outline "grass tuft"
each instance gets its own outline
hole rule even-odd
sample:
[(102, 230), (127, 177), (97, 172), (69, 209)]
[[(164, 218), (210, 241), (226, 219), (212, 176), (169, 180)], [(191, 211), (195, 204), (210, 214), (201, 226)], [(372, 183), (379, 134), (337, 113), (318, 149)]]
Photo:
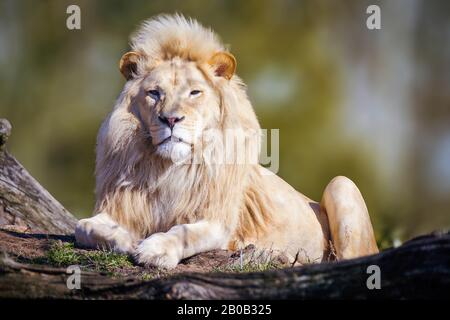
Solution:
[(228, 264), (217, 267), (212, 270), (215, 272), (240, 273), (259, 272), (263, 272), (278, 269), (283, 267), (283, 262), (278, 259), (279, 253), (274, 252), (272, 249), (266, 250), (257, 250), (256, 251), (254, 247), (249, 250), (240, 250), (239, 255), (236, 260)]
[(98, 250), (96, 251), (90, 251), (84, 254), (84, 265), (92, 268), (98, 271), (111, 271), (120, 268), (132, 267), (133, 265), (129, 259), (126, 255), (116, 253), (107, 251)]
[(245, 263), (241, 266), (240, 264), (231, 264), (214, 268), (214, 272), (242, 273), (255, 272), (261, 272), (273, 270), (281, 268), (280, 267), (280, 265), (271, 261), (267, 262), (261, 263), (254, 262), (251, 262)]
[(70, 265), (81, 264), (80, 256), (74, 249), (74, 243), (70, 243), (54, 242), (47, 253), (47, 258), (49, 263), (53, 265), (60, 266), (68, 266)]
[(102, 250), (85, 251), (81, 252), (74, 249), (74, 243), (64, 243), (60, 241), (53, 243), (47, 254), (47, 259), (50, 264), (57, 266), (79, 265), (91, 269), (98, 271), (112, 272), (119, 268), (133, 267), (132, 263), (126, 255), (116, 253)]
[(144, 272), (141, 275), (141, 280), (146, 281), (147, 281), (151, 280), (155, 278), (155, 275), (150, 273)]

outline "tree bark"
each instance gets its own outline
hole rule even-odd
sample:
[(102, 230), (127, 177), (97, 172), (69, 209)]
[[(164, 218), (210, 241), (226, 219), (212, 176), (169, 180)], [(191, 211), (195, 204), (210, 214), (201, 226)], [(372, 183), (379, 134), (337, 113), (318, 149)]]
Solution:
[[(388, 250), (376, 255), (351, 260), (284, 269), (261, 273), (232, 274), (220, 273), (198, 274), (182, 274), (167, 278), (148, 281), (142, 281), (134, 278), (114, 279), (99, 273), (81, 272), (81, 289), (67, 289), (66, 282), (69, 276), (64, 269), (41, 266), (19, 264), (6, 257), (0, 258), (0, 298), (21, 298), (132, 299), (349, 299), (365, 299), (372, 298), (393, 299), (448, 298), (450, 294), (450, 233), (428, 235), (412, 240), (398, 248)], [(367, 282), (372, 283), (369, 277), (373, 274), (366, 271), (371, 264), (380, 267), (380, 289), (368, 289)]]
[(33, 231), (50, 233), (67, 234), (73, 233), (77, 220), (34, 179), (17, 160), (8, 153), (5, 145), (11, 131), (11, 126), (8, 121), (4, 119), (0, 119), (0, 225), (13, 225), (22, 227)]

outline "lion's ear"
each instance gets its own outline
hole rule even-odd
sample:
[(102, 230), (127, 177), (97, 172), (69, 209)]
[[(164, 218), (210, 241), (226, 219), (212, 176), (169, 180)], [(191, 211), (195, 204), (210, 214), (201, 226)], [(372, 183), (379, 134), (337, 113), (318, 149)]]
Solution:
[(119, 64), (119, 68), (124, 77), (128, 80), (132, 79), (135, 74), (137, 70), (137, 63), (140, 57), (140, 54), (136, 52), (132, 51), (125, 53), (121, 58)]
[(235, 57), (231, 54), (227, 52), (217, 52), (210, 58), (208, 62), (214, 70), (216, 75), (226, 78), (228, 81), (234, 75), (236, 68), (236, 61)]

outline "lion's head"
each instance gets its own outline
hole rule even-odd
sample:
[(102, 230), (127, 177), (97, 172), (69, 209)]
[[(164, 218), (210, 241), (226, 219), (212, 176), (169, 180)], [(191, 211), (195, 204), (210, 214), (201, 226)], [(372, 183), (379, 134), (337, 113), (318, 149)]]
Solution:
[[(148, 133), (156, 153), (165, 158), (176, 160), (185, 158), (190, 155), (193, 147), (198, 144), (200, 138), (205, 129), (219, 127), (221, 119), (220, 96), (214, 86), (208, 65), (200, 65), (192, 61), (187, 61), (180, 58), (173, 59), (160, 62), (141, 78), (135, 101), (136, 109), (144, 128)], [(229, 59), (223, 63), (223, 68), (232, 69), (234, 65), (231, 55), (224, 53), (218, 53)], [(126, 67), (121, 68), (126, 73)]]
[[(212, 215), (225, 211), (228, 204), (233, 207), (230, 211), (236, 211), (240, 204), (234, 197), (241, 197), (248, 178), (248, 165), (253, 166), (258, 164), (260, 127), (246, 93), (244, 83), (235, 75), (236, 60), (224, 47), (212, 31), (203, 27), (193, 20), (189, 20), (179, 15), (171, 16), (162, 15), (145, 22), (131, 40), (131, 50), (120, 59), (120, 69), (127, 82), (112, 112), (103, 124), (98, 136), (96, 173), (97, 183), (97, 211), (107, 211), (117, 220), (141, 234), (162, 230), (176, 222), (193, 220), (188, 216), (201, 212)], [(224, 195), (223, 190), (232, 190)], [(195, 158), (194, 162), (184, 161)], [(230, 153), (238, 153), (230, 158)]]
[[(226, 126), (225, 122), (236, 115), (231, 127), (238, 130), (241, 126), (238, 114), (245, 114), (246, 107), (254, 130), (258, 126), (250, 106), (238, 106), (243, 110), (232, 110), (234, 102), (227, 106), (225, 100), (247, 100), (239, 79), (235, 75), (236, 61), (233, 55), (226, 51), (211, 31), (200, 26), (194, 21), (187, 20), (180, 16), (161, 16), (144, 24), (139, 32), (132, 38), (132, 50), (124, 55), (120, 61), (120, 70), (127, 80), (134, 83), (131, 104), (132, 110), (139, 119), (143, 128), (147, 132), (156, 153), (166, 159), (178, 160), (188, 158), (195, 147), (203, 148), (204, 132), (212, 129), (221, 130)], [(250, 129), (249, 123), (244, 123), (242, 129)]]

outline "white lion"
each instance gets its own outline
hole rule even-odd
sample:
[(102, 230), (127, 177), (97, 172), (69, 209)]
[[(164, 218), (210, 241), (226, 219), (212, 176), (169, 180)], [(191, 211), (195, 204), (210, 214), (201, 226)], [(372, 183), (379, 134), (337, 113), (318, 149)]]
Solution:
[[(253, 243), (256, 247), (282, 251), (298, 263), (326, 260), (332, 240), (338, 258), (350, 258), (378, 252), (367, 208), (360, 192), (352, 181), (342, 176), (334, 178), (325, 189), (320, 204), (299, 193), (279, 177), (272, 174), (258, 164), (259, 136), (260, 127), (246, 93), (245, 86), (235, 74), (236, 59), (226, 50), (212, 31), (203, 27), (196, 22), (178, 15), (172, 16), (163, 15), (146, 21), (131, 40), (132, 51), (125, 54), (120, 61), (120, 70), (127, 80), (113, 110), (104, 122), (98, 135), (96, 170), (96, 214), (91, 218), (80, 220), (74, 233), (79, 244), (90, 247), (106, 247), (116, 251), (134, 255), (139, 263), (169, 268), (175, 267), (180, 260), (204, 251), (221, 248), (234, 250)], [(231, 141), (225, 137), (227, 131), (237, 132), (247, 151), (244, 163), (232, 157), (226, 162), (218, 162), (219, 154), (229, 155)], [(204, 138), (207, 132), (216, 132), (205, 147)], [(191, 161), (198, 154), (197, 161)]]

